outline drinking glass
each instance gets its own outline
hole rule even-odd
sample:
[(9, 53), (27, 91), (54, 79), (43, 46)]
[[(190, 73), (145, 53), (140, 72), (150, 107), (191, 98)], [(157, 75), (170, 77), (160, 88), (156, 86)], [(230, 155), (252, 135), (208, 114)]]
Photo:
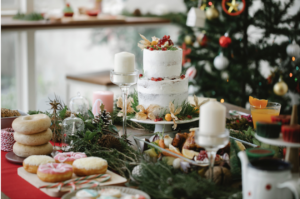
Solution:
[(213, 169), (215, 161), (216, 154), (218, 150), (218, 149), (223, 148), (228, 144), (229, 140), (229, 131), (227, 128), (225, 131), (220, 133), (221, 134), (206, 134), (200, 133), (200, 129), (195, 135), (195, 140), (196, 144), (204, 148), (207, 152), (209, 160), (209, 164), (210, 176), (210, 181), (213, 182)]
[(256, 122), (271, 122), (271, 116), (278, 116), (280, 112), (281, 106), (281, 104), (274, 102), (268, 102), (267, 106), (264, 108), (259, 107), (251, 105), (251, 112), (254, 128), (255, 130), (256, 128)]

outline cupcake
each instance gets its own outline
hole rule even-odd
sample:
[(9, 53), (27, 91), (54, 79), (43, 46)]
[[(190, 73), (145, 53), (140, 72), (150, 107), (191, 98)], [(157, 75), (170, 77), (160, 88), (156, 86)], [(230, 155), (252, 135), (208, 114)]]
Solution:
[(67, 17), (72, 17), (74, 13), (72, 8), (71, 8), (69, 3), (67, 3), (65, 8), (63, 10), (64, 16)]
[(283, 140), (287, 142), (300, 143), (300, 125), (296, 124), (297, 125), (283, 125), (281, 128)]
[(292, 115), (280, 115), (276, 116), (271, 116), (272, 123), (273, 122), (281, 122), (282, 125), (286, 125), (290, 124), (291, 116)]
[(278, 138), (281, 130), (281, 123), (279, 122), (257, 122), (256, 125), (257, 134), (262, 137), (269, 138)]

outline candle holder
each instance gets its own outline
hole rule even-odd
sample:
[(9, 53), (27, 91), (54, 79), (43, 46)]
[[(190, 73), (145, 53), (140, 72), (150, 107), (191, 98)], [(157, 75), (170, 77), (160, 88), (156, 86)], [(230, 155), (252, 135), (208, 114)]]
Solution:
[(123, 107), (123, 132), (125, 136), (126, 139), (127, 137), (126, 119), (127, 115), (127, 101), (129, 90), (129, 88), (133, 85), (137, 83), (138, 78), (139, 74), (138, 70), (133, 71), (135, 72), (129, 73), (120, 73), (116, 72), (113, 70), (111, 70), (110, 73), (110, 78), (112, 82), (120, 87), (122, 91)]
[(196, 144), (206, 149), (208, 155), (209, 161), (210, 179), (211, 182), (213, 182), (213, 169), (215, 161), (216, 154), (218, 150), (219, 149), (224, 147), (228, 144), (229, 140), (229, 130), (227, 129), (226, 128), (225, 132), (215, 135), (208, 134), (204, 134), (200, 132), (200, 130), (199, 128), (196, 132), (195, 139)]

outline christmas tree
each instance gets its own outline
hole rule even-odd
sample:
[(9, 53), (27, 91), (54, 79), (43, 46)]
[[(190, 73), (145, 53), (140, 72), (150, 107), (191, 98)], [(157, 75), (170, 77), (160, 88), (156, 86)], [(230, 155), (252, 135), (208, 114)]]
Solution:
[[(281, 109), (281, 113), (290, 113), (291, 107), (291, 100), (289, 96), (285, 94), (288, 90), (295, 93), (300, 93), (299, 81), (300, 51), (299, 45), (291, 42), (300, 43), (300, 9), (296, 14), (292, 16), (288, 14), (288, 9), (294, 5), (294, 0), (281, 1), (269, 0), (260, 1), (261, 6), (253, 13), (249, 14), (249, 10), (254, 2), (250, 0), (222, 0), (214, 1), (204, 0), (200, 3), (195, 0), (184, 0), (188, 11), (193, 7), (200, 9), (206, 14), (204, 26), (199, 28), (185, 26), (187, 15), (181, 14), (171, 17), (172, 21), (182, 27), (178, 41), (179, 46), (182, 46), (184, 53), (183, 66), (187, 71), (187, 75), (191, 77), (190, 85), (194, 86), (196, 95), (215, 98), (222, 102), (226, 102), (245, 107), (250, 95), (254, 97), (280, 103), (282, 105)], [(261, 72), (261, 67), (271, 67), (270, 76), (266, 78)], [(282, 81), (278, 81), (281, 77)]]

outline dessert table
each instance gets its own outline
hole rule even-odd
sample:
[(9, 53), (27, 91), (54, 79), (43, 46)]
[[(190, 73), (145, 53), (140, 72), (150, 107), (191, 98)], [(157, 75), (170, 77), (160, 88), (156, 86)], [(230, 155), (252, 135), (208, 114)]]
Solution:
[[(9, 152), (1, 151), (1, 190), (7, 197), (12, 199), (16, 198), (25, 199), (29, 198), (32, 199), (47, 199), (54, 198), (47, 195), (26, 181), (17, 174), (17, 169), (22, 166), (20, 165), (11, 163), (6, 160), (5, 155)], [(250, 111), (243, 108), (231, 104), (225, 103), (224, 104), (226, 107), (226, 117), (229, 117), (229, 110), (233, 110), (240, 111), (245, 113), (250, 114)], [(130, 135), (129, 139), (132, 140), (133, 145), (135, 143), (133, 140), (133, 136), (141, 134), (145, 134), (146, 132), (140, 130), (136, 130), (129, 128), (128, 129), (129, 135)], [(120, 125), (117, 129), (121, 129)]]

